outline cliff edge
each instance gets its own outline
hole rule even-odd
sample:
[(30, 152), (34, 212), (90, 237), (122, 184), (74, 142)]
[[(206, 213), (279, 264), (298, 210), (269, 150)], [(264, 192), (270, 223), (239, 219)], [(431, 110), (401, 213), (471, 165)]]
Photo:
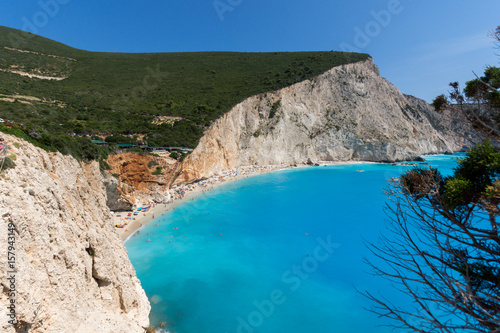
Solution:
[(208, 129), (197, 147), (184, 163), (180, 181), (189, 181), (215, 175), (223, 171), (242, 166), (254, 165), (304, 164), (308, 161), (360, 161), (389, 162), (411, 160), (422, 154), (457, 151), (470, 144), (469, 139), (465, 139), (465, 133), (472, 132), (468, 126), (437, 113), (424, 101), (403, 94), (392, 84), (380, 76), (378, 69), (371, 58), (361, 62), (338, 66), (311, 80), (307, 80), (277, 91), (254, 96), (237, 105)]
[[(81, 164), (71, 157), (55, 153), (48, 153), (18, 138), (2, 134), (8, 144), (8, 154), (17, 166), (0, 173), (0, 262), (3, 291), (0, 295), (0, 325), (3, 332), (144, 332), (149, 323), (150, 304), (130, 262), (124, 245), (113, 229), (106, 201), (106, 191), (98, 163)], [(17, 325), (9, 323), (13, 311)], [(14, 303), (14, 311), (9, 308)]]

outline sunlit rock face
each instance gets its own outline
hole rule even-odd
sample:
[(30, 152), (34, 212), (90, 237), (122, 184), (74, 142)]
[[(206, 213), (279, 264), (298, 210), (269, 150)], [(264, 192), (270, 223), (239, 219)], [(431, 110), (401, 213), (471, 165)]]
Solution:
[[(130, 262), (124, 245), (117, 235), (111, 220), (103, 178), (97, 161), (87, 164), (80, 163), (70, 156), (64, 156), (59, 153), (48, 153), (14, 137), (2, 134), (8, 144), (8, 153), (15, 161), (16, 167), (3, 172), (0, 176), (0, 264), (3, 273), (1, 281), (4, 292), (0, 294), (0, 332), (143, 332), (149, 323), (150, 304)], [(7, 258), (9, 225), (13, 227), (15, 263), (15, 298), (9, 298), (10, 283), (7, 279)], [(8, 308), (11, 299), (15, 299), (16, 326), (9, 324)]]
[(308, 161), (374, 161), (387, 162), (411, 160), (424, 153), (436, 153), (459, 150), (469, 143), (464, 140), (463, 133), (471, 130), (466, 126), (437, 113), (424, 101), (403, 94), (392, 84), (380, 76), (378, 68), (369, 60), (335, 67), (312, 80), (307, 80), (277, 91), (254, 96), (237, 105), (208, 129), (198, 146), (186, 160), (180, 179), (184, 181), (210, 176), (236, 167), (250, 165), (304, 164)]

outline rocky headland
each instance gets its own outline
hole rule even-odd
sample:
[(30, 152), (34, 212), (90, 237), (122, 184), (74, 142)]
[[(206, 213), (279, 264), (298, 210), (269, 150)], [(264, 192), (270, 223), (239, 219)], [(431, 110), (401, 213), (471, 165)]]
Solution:
[[(0, 173), (0, 260), (3, 291), (0, 296), (0, 325), (3, 332), (144, 332), (149, 323), (150, 304), (130, 262), (126, 250), (113, 225), (110, 210), (128, 210), (135, 204), (148, 200), (163, 204), (170, 200), (169, 186), (174, 183), (179, 186), (220, 175), (231, 176), (239, 167), (251, 166), (250, 170), (266, 170), (267, 166), (288, 166), (332, 162), (362, 161), (389, 162), (415, 160), (420, 154), (454, 152), (472, 144), (475, 140), (472, 128), (446, 113), (438, 114), (424, 101), (403, 94), (389, 82), (381, 77), (377, 68), (370, 59), (362, 62), (335, 67), (314, 79), (301, 82), (280, 90), (257, 95), (243, 101), (209, 127), (196, 149), (181, 163), (166, 156), (154, 157), (127, 153), (111, 156), (108, 161), (112, 169), (106, 173), (101, 172), (98, 162), (84, 163), (58, 153), (49, 153), (15, 137), (2, 134), (8, 144), (8, 154), (17, 166)], [(12, 285), (9, 279), (14, 274), (16, 326), (9, 323)], [(9, 251), (15, 254), (13, 273), (8, 273)]]
[(304, 164), (322, 161), (358, 161), (389, 162), (413, 160), (420, 155), (458, 151), (471, 144), (471, 128), (447, 114), (439, 114), (425, 101), (403, 94), (387, 80), (381, 77), (377, 67), (371, 58), (366, 61), (335, 67), (312, 80), (307, 80), (277, 91), (254, 96), (237, 105), (209, 128), (192, 154), (186, 159), (180, 180), (185, 181), (209, 177), (240, 166), (257, 165)]

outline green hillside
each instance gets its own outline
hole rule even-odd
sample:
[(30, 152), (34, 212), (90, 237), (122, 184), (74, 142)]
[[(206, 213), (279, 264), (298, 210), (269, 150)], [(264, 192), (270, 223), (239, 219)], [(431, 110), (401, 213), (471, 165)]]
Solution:
[[(0, 27), (0, 117), (29, 125), (51, 133), (82, 133), (143, 134), (150, 145), (195, 147), (205, 128), (239, 102), (252, 95), (278, 89), (318, 75), (337, 65), (364, 60), (370, 56), (363, 54), (334, 52), (256, 53), (215, 52), (129, 54), (121, 53), (101, 53), (79, 50), (45, 38), (10, 28)], [(31, 78), (20, 74), (37, 75)], [(180, 118), (168, 120), (167, 116)]]

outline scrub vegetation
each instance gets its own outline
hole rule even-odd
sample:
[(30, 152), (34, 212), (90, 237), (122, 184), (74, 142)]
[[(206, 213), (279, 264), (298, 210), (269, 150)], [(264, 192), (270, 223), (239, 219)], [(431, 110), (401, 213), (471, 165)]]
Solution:
[(61, 150), (67, 143), (66, 152), (72, 153), (75, 149), (69, 142), (63, 143), (63, 137), (69, 133), (119, 135), (129, 140), (131, 135), (137, 135), (151, 146), (178, 146), (194, 148), (208, 126), (238, 103), (253, 95), (282, 88), (318, 75), (335, 66), (367, 59), (367, 54), (332, 52), (300, 52), (252, 53), (218, 52), (168, 53), (149, 53), (137, 54), (90, 52), (76, 49), (48, 39), (22, 31), (0, 26), (0, 117), (24, 124), (46, 137), (40, 144)]

